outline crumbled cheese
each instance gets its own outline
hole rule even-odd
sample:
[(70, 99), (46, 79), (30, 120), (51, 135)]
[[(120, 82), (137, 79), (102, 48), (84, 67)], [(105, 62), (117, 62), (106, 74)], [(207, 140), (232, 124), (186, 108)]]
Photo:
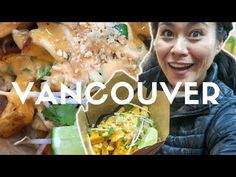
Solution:
[(92, 56), (93, 55), (91, 51), (87, 51), (84, 55), (84, 57), (86, 57), (87, 58)]
[(80, 45), (80, 51), (83, 55), (85, 52), (86, 46), (84, 45)]
[(75, 71), (75, 73), (78, 73), (79, 72), (79, 68), (76, 68)]
[(64, 50), (63, 52), (63, 57), (64, 59), (68, 59), (68, 55)]
[(52, 68), (52, 70), (59, 71), (61, 71), (61, 68), (55, 65), (53, 65)]
[[(47, 81), (53, 83), (57, 80), (57, 84), (60, 81), (67, 85), (71, 87), (75, 87), (75, 80), (70, 80), (69, 78), (76, 78), (80, 77), (87, 78), (91, 80), (102, 80), (103, 74), (97, 73), (101, 68), (104, 63), (110, 63), (114, 60), (124, 61), (124, 69), (127, 71), (133, 70), (132, 73), (136, 70), (138, 70), (138, 65), (140, 58), (135, 57), (134, 52), (138, 56), (140, 52), (136, 49), (130, 49), (130, 46), (128, 44), (128, 39), (123, 36), (121, 36), (120, 32), (113, 27), (118, 23), (111, 23), (78, 22), (70, 25), (74, 31), (74, 36), (70, 38), (73, 47), (68, 51), (64, 52), (61, 48), (57, 50), (57, 56), (67, 59), (68, 65), (63, 64), (59, 67), (53, 67), (54, 71), (50, 77), (55, 79), (53, 80), (48, 78)], [(65, 63), (65, 60), (61, 61)]]
[(59, 57), (62, 57), (63, 55), (63, 51), (60, 49), (58, 49), (57, 52), (56, 52)]

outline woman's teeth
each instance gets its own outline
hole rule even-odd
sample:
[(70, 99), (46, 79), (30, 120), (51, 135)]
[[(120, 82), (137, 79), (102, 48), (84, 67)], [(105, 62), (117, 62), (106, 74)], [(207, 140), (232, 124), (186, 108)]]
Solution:
[(189, 68), (193, 66), (193, 64), (181, 64), (173, 63), (169, 63), (169, 66), (174, 69), (181, 70), (189, 69)]

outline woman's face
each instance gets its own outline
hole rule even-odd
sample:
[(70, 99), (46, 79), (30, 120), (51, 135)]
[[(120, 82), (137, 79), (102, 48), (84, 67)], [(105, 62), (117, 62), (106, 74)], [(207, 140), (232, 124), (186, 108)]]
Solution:
[(181, 22), (174, 23), (170, 22), (160, 22), (158, 26), (158, 30), (155, 42), (154, 43), (159, 64), (162, 70), (163, 71), (172, 87), (176, 87), (175, 86), (177, 82), (182, 82), (184, 86), (184, 82), (197, 82), (198, 84), (202, 83), (206, 76), (208, 70), (212, 63), (214, 58), (220, 50), (222, 43), (219, 42), (216, 37), (216, 23), (210, 22), (202, 22), (204, 23), (196, 22), (187, 22), (189, 23)]

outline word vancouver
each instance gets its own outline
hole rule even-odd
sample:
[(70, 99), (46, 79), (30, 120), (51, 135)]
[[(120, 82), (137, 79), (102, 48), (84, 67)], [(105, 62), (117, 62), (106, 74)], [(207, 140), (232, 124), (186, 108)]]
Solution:
[[(25, 90), (26, 91), (22, 91), (17, 83), (18, 82), (11, 82), (23, 105), (27, 99), (31, 97), (30, 95), (37, 95), (37, 100), (36, 98), (35, 104), (39, 104), (42, 102), (50, 102), (53, 104), (67, 104), (66, 100), (68, 96), (74, 100), (73, 104), (81, 104), (82, 100), (82, 90), (81, 83), (78, 82), (75, 90), (71, 90), (65, 85), (61, 83), (60, 100), (56, 99), (54, 92), (52, 92), (48, 84), (46, 82), (40, 92), (30, 92), (34, 84), (33, 82), (30, 82)], [(134, 96), (134, 90), (132, 86), (128, 83), (124, 82), (118, 82), (111, 88), (111, 97), (117, 104), (124, 105), (130, 103)], [(216, 100), (220, 92), (219, 88), (216, 83), (210, 82), (203, 82), (202, 89), (202, 96), (203, 104), (208, 104), (209, 101), (213, 104), (219, 104)], [(87, 101), (92, 104), (97, 105), (101, 104), (105, 102), (109, 94), (105, 94), (99, 99), (95, 100), (91, 95), (91, 91), (96, 88), (105, 89), (107, 86), (99, 82), (93, 82), (88, 85), (83, 93)], [(154, 103), (157, 98), (157, 82), (153, 82), (152, 85), (151, 97), (146, 100), (143, 96), (143, 83), (138, 81), (137, 86), (137, 95), (140, 102), (145, 105), (149, 105)], [(198, 95), (198, 91), (190, 88), (196, 88), (197, 84), (196, 82), (184, 82), (185, 92), (185, 104), (199, 104), (199, 100), (190, 100), (191, 95)], [(161, 87), (167, 98), (170, 104), (172, 103), (174, 99), (177, 95), (181, 87), (182, 83), (178, 82), (171, 92), (165, 82), (160, 82)], [(117, 90), (122, 87), (128, 90), (128, 97), (122, 100), (117, 97)], [(211, 86), (214, 91), (214, 95), (208, 95), (208, 90)]]

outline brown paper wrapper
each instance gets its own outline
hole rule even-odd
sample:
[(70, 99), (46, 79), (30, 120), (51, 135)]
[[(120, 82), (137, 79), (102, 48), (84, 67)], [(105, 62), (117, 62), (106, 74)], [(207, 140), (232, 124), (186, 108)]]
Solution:
[[(88, 134), (88, 129), (91, 125), (96, 123), (99, 117), (106, 114), (112, 114), (116, 110), (119, 105), (112, 100), (111, 94), (111, 90), (114, 85), (118, 82), (126, 82), (130, 84), (135, 91), (137, 88), (137, 81), (124, 72), (120, 71), (115, 73), (111, 79), (105, 84), (106, 88), (97, 92), (93, 97), (95, 99), (101, 98), (103, 94), (108, 94), (108, 98), (103, 104), (97, 105), (88, 104), (88, 110), (86, 113), (82, 107), (79, 108), (76, 119), (76, 124), (77, 124), (81, 140), (86, 154), (94, 154), (90, 140)], [(169, 133), (169, 110), (170, 108), (168, 100), (165, 94), (161, 91), (157, 91), (157, 98), (155, 102), (151, 105), (147, 105), (151, 114), (151, 118), (153, 119), (156, 126), (155, 128), (158, 130), (159, 137), (161, 138), (162, 142), (159, 142), (155, 145), (138, 150), (135, 154), (153, 154), (157, 152), (166, 139)], [(117, 91), (117, 97), (121, 99), (127, 98), (128, 92), (126, 88), (121, 87)], [(142, 106), (138, 99), (137, 94), (135, 94), (133, 100), (130, 102)], [(145, 99), (147, 99), (152, 96), (150, 94), (148, 98), (146, 96), (147, 89), (143, 86), (143, 95)]]

